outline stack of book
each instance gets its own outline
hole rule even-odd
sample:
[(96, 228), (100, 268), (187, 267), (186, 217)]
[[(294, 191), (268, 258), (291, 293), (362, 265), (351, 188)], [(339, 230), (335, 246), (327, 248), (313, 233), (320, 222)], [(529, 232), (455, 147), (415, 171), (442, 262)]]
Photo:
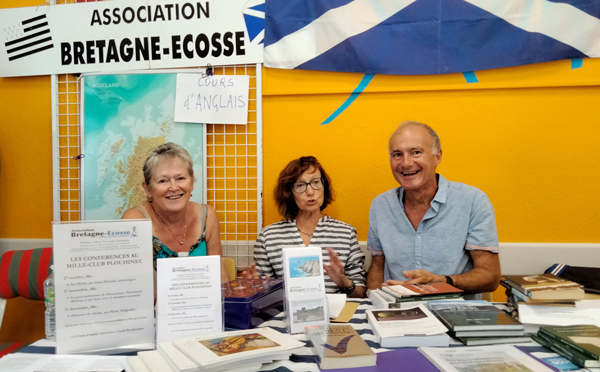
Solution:
[(314, 326), (305, 328), (305, 333), (312, 344), (317, 354), (320, 369), (329, 369), (350, 368), (374, 366), (377, 364), (377, 356), (351, 325), (330, 325), (328, 326)]
[(539, 275), (506, 276), (500, 283), (507, 289), (506, 293), (510, 303), (520, 303), (546, 305), (558, 303), (572, 303), (585, 298), (585, 293), (582, 285), (559, 277), (552, 274), (543, 274)]
[(450, 330), (450, 335), (456, 338), (464, 344), (470, 346), (518, 343), (531, 341), (530, 337), (525, 336), (523, 325), (506, 313), (491, 304), (484, 301), (474, 301), (475, 303), (466, 300), (464, 303), (456, 303), (446, 306), (437, 304), (429, 306), (434, 313)]
[(366, 312), (368, 321), (372, 329), (377, 341), (381, 347), (408, 347), (431, 346), (449, 346), (449, 341), (448, 330), (423, 304), (416, 307), (404, 309), (368, 310)]
[(304, 346), (302, 342), (295, 340), (289, 335), (280, 333), (270, 328), (259, 328), (250, 330), (234, 331), (177, 340), (171, 343), (159, 343), (158, 350), (141, 352), (136, 356), (127, 356), (127, 372), (215, 372), (230, 371), (237, 372), (256, 371), (260, 369), (263, 363), (269, 363), (280, 360), (286, 360), (290, 357), (292, 350)]
[(405, 308), (414, 307), (420, 305), (426, 305), (427, 301), (436, 300), (455, 300), (461, 297), (461, 290), (446, 283), (430, 283), (428, 284), (398, 285), (390, 286), (385, 286), (374, 291), (370, 291), (369, 297), (371, 301), (376, 308)]
[(600, 327), (593, 325), (576, 325), (572, 326), (544, 326), (539, 328), (537, 335), (532, 338), (541, 345), (551, 350), (567, 359), (579, 367), (588, 368), (600, 367)]
[[(567, 308), (575, 308), (579, 302), (586, 298), (586, 294), (580, 284), (558, 277), (552, 274), (542, 274), (540, 275), (508, 276), (500, 282), (506, 288), (507, 304), (512, 316), (518, 319), (526, 326), (526, 333), (536, 333), (540, 325), (559, 325), (564, 324), (558, 319), (553, 319), (551, 313), (555, 312), (558, 314), (564, 311), (569, 312)], [(541, 317), (530, 315), (540, 312), (547, 313), (547, 316)]]

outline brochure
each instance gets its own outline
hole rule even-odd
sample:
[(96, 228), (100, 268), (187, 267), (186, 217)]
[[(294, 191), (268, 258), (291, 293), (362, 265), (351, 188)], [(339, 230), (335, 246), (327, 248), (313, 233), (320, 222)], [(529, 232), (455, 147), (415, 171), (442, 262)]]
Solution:
[(180, 338), (223, 332), (223, 326), (221, 292), (221, 271), (220, 256), (205, 256), (201, 257), (185, 257), (170, 259), (157, 259), (157, 303), (156, 308), (157, 342), (161, 343), (173, 341)]
[(304, 332), (304, 328), (308, 326), (317, 326), (329, 324), (328, 302), (325, 291), (323, 268), (322, 251), (321, 247), (295, 247), (282, 249), (282, 257), (284, 269), (284, 277), (286, 318), (288, 329), (291, 334)]

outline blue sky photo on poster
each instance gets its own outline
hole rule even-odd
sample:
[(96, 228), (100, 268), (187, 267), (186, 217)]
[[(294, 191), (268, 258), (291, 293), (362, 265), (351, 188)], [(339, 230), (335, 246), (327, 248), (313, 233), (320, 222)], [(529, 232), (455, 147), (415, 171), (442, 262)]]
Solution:
[(174, 122), (176, 73), (166, 74), (130, 74), (85, 76), (84, 81), (84, 141), (83, 146), (84, 160), (83, 184), (84, 220), (119, 219), (125, 210), (144, 201), (146, 197), (141, 184), (143, 180), (142, 169), (144, 161), (151, 150), (158, 146), (167, 142), (173, 142), (181, 145), (189, 151), (194, 162), (195, 188), (192, 198), (194, 202), (203, 203), (203, 193), (202, 186), (204, 157), (203, 144), (203, 124)]

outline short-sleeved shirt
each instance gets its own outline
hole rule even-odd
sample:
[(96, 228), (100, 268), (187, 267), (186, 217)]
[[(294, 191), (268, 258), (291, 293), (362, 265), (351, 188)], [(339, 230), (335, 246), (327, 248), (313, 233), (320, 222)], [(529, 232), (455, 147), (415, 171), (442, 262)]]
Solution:
[(372, 202), (369, 218), (370, 225), (367, 244), (372, 255), (385, 255), (385, 264), (384, 279), (406, 280), (402, 273), (405, 270), (413, 270), (422, 269), (438, 275), (451, 275), (464, 273), (473, 269), (473, 262), (467, 250), (484, 250), (497, 253), (499, 245), (494, 211), (490, 201), (486, 194), (474, 187), (461, 183), (448, 181), (442, 176), (438, 174), (438, 190), (416, 232), (405, 213), (403, 201), (405, 190), (401, 187), (393, 189), (376, 197)]
[[(319, 220), (310, 242), (310, 246), (317, 246), (322, 248), (323, 262), (328, 265), (330, 264), (329, 252), (326, 248), (330, 247), (334, 249), (345, 268), (345, 275), (358, 286), (365, 287), (365, 273), (363, 267), (365, 256), (358, 243), (355, 227), (325, 215)], [(254, 256), (257, 271), (260, 277), (270, 276), (274, 278), (283, 278), (282, 248), (305, 246), (298, 231), (295, 220), (283, 220), (266, 227), (260, 233), (254, 247)], [(339, 292), (339, 288), (325, 272), (326, 293), (333, 293)]]

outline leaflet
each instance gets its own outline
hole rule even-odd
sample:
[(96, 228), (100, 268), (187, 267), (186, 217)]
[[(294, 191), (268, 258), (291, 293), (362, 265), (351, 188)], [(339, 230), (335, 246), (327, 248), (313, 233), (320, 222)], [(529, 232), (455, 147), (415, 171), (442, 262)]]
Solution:
[(67, 354), (88, 352), (137, 345), (143, 345), (150, 348), (154, 347), (152, 232), (150, 220), (118, 220), (114, 221), (67, 223), (54, 223), (53, 229), (56, 319), (57, 333), (57, 354)]
[(221, 295), (221, 256), (206, 256), (202, 257), (184, 257), (173, 259), (157, 259), (157, 343), (171, 342), (178, 339), (206, 334), (223, 332), (222, 306)]
[(299, 333), (304, 331), (304, 327), (311, 326), (327, 325), (329, 323), (328, 304), (325, 289), (323, 269), (322, 251), (321, 247), (299, 247), (295, 248), (286, 248), (282, 250), (282, 255), (284, 270), (284, 277), (286, 316), (288, 327), (290, 333)]

